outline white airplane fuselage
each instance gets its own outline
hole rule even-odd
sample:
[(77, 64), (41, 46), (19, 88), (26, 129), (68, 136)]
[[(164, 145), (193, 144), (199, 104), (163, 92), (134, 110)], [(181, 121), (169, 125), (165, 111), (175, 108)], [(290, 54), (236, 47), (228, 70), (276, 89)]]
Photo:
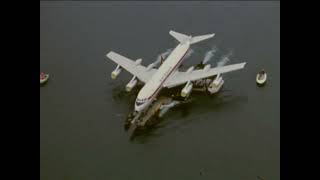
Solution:
[(151, 78), (143, 87), (140, 91), (137, 97), (135, 104), (135, 111), (136, 111), (140, 112), (144, 110), (151, 104), (158, 94), (162, 88), (164, 83), (169, 79), (169, 77), (173, 75), (174, 73), (178, 68), (182, 62), (190, 47), (190, 43), (186, 42), (185, 43), (179, 44), (172, 52), (162, 64), (157, 71)]

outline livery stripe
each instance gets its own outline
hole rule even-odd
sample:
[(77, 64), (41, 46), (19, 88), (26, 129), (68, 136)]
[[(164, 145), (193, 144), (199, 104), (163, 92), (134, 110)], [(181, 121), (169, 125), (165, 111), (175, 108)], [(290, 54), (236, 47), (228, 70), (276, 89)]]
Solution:
[(191, 48), (188, 48), (188, 50), (186, 52), (178, 62), (175, 66), (170, 72), (167, 77), (163, 80), (157, 89), (151, 96), (147, 98), (148, 100), (152, 99), (155, 94), (157, 94), (158, 90), (159, 91), (163, 84), (171, 74), (175, 69), (176, 71), (176, 69), (181, 63), (183, 59), (189, 50)]

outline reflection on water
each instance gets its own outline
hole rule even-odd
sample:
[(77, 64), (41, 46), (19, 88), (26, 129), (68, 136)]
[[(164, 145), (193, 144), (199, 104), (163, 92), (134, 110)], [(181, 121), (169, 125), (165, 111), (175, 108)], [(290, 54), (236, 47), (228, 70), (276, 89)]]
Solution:
[(149, 125), (148, 127), (144, 128), (135, 129), (130, 133), (129, 133), (130, 135), (131, 133), (129, 141), (137, 143), (142, 144), (149, 142), (149, 140), (162, 136), (160, 129), (165, 126), (161, 124), (161, 122), (160, 120), (157, 124)]

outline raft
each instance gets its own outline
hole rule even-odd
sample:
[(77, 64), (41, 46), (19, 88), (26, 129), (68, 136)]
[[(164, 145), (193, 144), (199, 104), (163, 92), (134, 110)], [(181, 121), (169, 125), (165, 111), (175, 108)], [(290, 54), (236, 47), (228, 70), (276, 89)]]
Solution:
[(43, 84), (47, 82), (49, 78), (49, 74), (40, 74), (40, 84)]

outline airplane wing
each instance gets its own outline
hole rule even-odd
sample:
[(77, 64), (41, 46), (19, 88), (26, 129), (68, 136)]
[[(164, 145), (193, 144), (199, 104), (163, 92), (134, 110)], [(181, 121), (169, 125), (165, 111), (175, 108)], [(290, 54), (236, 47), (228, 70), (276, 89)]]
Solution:
[(145, 83), (149, 80), (156, 71), (157, 70), (152, 68), (148, 70), (147, 68), (139, 63), (136, 62), (142, 59), (138, 59), (137, 61), (134, 61), (121, 55), (111, 51), (106, 56), (113, 61), (119, 65), (130, 73), (135, 76), (141, 81)]
[(172, 88), (173, 87), (181, 85), (189, 81), (193, 81), (205, 78), (211, 77), (218, 74), (221, 74), (237, 70), (242, 69), (245, 65), (247, 63), (241, 63), (237, 64), (229, 65), (221, 67), (217, 67), (206, 70), (197, 70), (193, 71), (190, 73), (184, 72), (180, 72), (178, 71), (174, 74), (168, 80), (164, 85), (164, 87)]

